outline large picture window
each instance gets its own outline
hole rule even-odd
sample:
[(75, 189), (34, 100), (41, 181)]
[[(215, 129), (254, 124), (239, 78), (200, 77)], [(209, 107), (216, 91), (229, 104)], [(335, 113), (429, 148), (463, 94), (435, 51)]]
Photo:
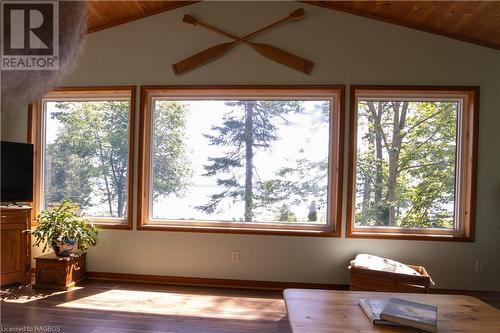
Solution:
[(304, 233), (310, 235), (333, 235), (338, 233), (340, 189), (340, 125), (342, 90), (336, 87), (284, 88), (207, 88), (143, 87), (143, 122), (142, 163), (143, 189), (140, 219), (142, 229), (153, 229), (249, 232)]
[(348, 236), (377, 237), (453, 239), (471, 240), (473, 236), (475, 160), (476, 152), (477, 89), (415, 88), (353, 87), (351, 93), (353, 111), (351, 121), (350, 204), (348, 210)]
[(81, 211), (99, 225), (122, 228), (131, 226), (131, 200), (132, 174), (131, 170), (132, 160), (134, 105), (135, 87), (119, 88), (65, 88), (50, 93), (37, 105), (36, 116), (36, 169), (39, 174), (36, 191), (36, 205), (38, 210), (57, 207), (65, 199), (72, 200), (81, 207)]

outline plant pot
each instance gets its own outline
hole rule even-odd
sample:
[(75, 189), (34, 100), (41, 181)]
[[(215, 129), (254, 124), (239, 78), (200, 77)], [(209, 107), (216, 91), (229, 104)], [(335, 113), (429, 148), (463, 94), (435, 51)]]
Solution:
[(51, 246), (55, 253), (57, 257), (68, 257), (70, 256), (75, 244), (75, 241), (72, 239), (65, 239), (61, 241), (60, 241), (55, 238), (51, 240)]

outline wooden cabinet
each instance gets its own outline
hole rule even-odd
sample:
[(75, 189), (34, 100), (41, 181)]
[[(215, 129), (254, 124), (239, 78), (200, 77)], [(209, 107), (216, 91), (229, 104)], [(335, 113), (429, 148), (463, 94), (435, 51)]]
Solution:
[(85, 253), (77, 253), (73, 254), (69, 257), (57, 257), (54, 253), (50, 253), (35, 258), (36, 264), (36, 275), (34, 288), (43, 289), (47, 289), (68, 290), (74, 287), (76, 283), (85, 279), (86, 277), (86, 257)]
[(30, 228), (31, 211), (31, 207), (0, 207), (1, 219), (1, 275), (0, 282), (2, 286), (13, 283), (20, 283), (24, 285), (30, 284), (30, 241), (31, 237), (24, 231)]

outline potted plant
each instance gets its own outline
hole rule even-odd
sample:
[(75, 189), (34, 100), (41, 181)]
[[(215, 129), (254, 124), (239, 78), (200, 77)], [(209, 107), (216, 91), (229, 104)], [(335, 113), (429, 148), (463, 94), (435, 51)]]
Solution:
[(44, 245), (43, 251), (45, 251), (49, 245), (53, 249), (56, 255), (60, 257), (66, 257), (71, 255), (71, 252), (75, 246), (82, 251), (86, 251), (89, 246), (93, 246), (97, 244), (96, 236), (98, 232), (93, 223), (82, 214), (79, 214), (80, 207), (76, 204), (68, 200), (64, 200), (59, 207), (51, 210), (45, 210), (40, 213), (36, 219), (38, 225), (31, 233), (35, 239), (35, 246)]

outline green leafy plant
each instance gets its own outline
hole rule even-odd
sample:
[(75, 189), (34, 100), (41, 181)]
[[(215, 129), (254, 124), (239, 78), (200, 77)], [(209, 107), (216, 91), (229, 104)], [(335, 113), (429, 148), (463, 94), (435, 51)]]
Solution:
[(69, 239), (74, 240), (78, 249), (85, 252), (89, 246), (93, 246), (97, 244), (96, 236), (98, 232), (94, 224), (88, 219), (78, 213), (80, 206), (68, 200), (64, 200), (59, 207), (51, 210), (45, 210), (40, 213), (36, 219), (38, 225), (34, 230), (30, 231), (35, 239), (35, 246), (44, 245), (43, 252), (51, 245), (52, 240), (62, 241)]

